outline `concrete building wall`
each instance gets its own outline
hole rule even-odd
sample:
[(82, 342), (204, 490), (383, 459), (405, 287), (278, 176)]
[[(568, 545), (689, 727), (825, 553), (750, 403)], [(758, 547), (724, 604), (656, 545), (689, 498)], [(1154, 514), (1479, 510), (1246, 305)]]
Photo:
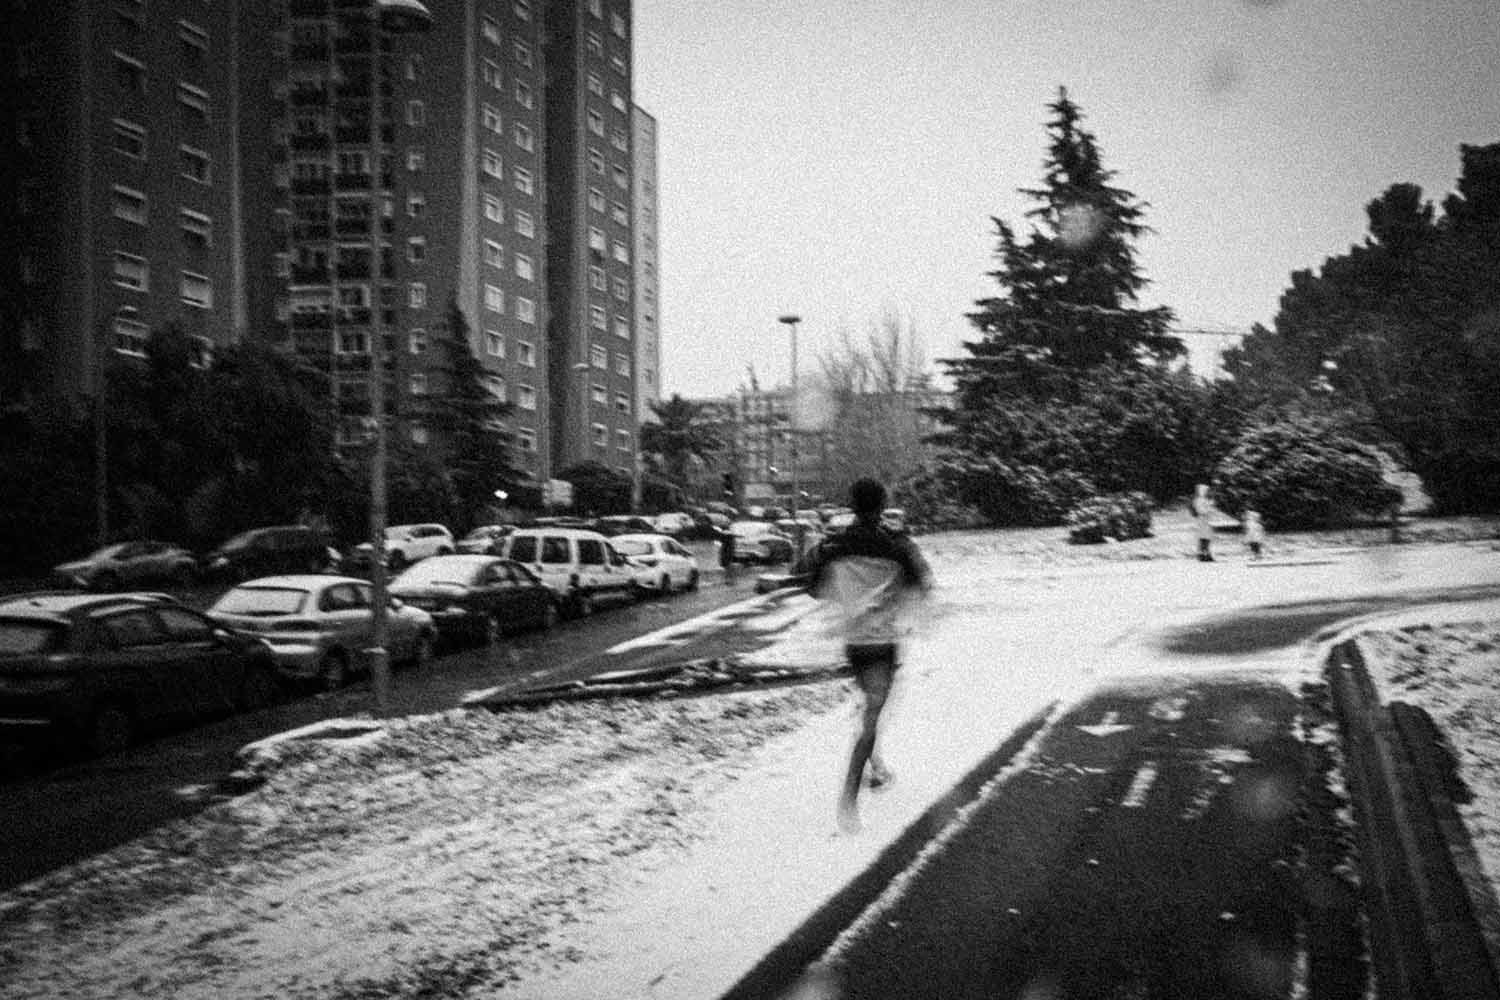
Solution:
[(633, 306), (636, 343), (636, 389), (637, 411), (642, 422), (653, 419), (652, 405), (661, 399), (660, 292), (660, 270), (658, 208), (658, 124), (655, 118), (639, 106), (632, 108), (633, 210), (634, 267), (635, 271)]

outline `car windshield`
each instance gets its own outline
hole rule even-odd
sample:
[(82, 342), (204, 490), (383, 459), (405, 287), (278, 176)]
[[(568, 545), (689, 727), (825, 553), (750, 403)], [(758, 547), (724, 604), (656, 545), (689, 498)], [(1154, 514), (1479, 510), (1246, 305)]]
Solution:
[(465, 586), (472, 586), (476, 582), (485, 563), (459, 559), (433, 557), (414, 564), (398, 577), (396, 583), (405, 586), (426, 586), (442, 584)]
[(117, 543), (111, 545), (105, 546), (94, 551), (79, 561), (91, 561), (102, 560), (116, 557), (125, 549), (128, 543)]
[(61, 646), (65, 631), (63, 627), (52, 623), (10, 620), (0, 622), (0, 656), (20, 656), (40, 654), (53, 651)]
[(485, 527), (483, 528), (476, 528), (464, 536), (464, 540), (478, 540), (487, 539), (491, 537), (495, 534), (497, 529)]
[(743, 537), (750, 537), (770, 532), (770, 526), (762, 522), (738, 522), (731, 525), (730, 529), (733, 534)]
[(299, 614), (307, 604), (309, 591), (301, 588), (260, 586), (250, 587), (241, 586), (233, 589), (221, 597), (211, 610), (223, 613), (259, 617)]
[(635, 556), (648, 555), (652, 553), (652, 547), (650, 543), (642, 540), (616, 539), (613, 546), (621, 553), (627, 556)]

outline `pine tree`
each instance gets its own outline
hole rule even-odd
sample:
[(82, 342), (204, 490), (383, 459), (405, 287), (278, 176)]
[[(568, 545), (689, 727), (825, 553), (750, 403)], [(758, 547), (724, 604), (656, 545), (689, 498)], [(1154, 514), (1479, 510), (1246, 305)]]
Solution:
[(958, 384), (960, 407), (981, 407), (997, 393), (1066, 397), (1072, 374), (1109, 362), (1133, 367), (1163, 362), (1184, 353), (1182, 342), (1167, 331), (1174, 315), (1167, 307), (1135, 308), (1136, 295), (1148, 284), (1136, 264), (1134, 242), (1151, 231), (1142, 221), (1146, 205), (1127, 190), (1113, 185), (1114, 172), (1104, 168), (1095, 135), (1081, 127), (1082, 113), (1061, 87), (1047, 127), (1050, 136), (1043, 187), (1019, 189), (1037, 205), (1025, 213), (1034, 225), (1024, 241), (1003, 219), (995, 218), (1000, 266), (990, 274), (1000, 286), (1000, 294), (980, 300), (968, 317), (982, 336), (964, 345), (971, 357), (945, 360)]

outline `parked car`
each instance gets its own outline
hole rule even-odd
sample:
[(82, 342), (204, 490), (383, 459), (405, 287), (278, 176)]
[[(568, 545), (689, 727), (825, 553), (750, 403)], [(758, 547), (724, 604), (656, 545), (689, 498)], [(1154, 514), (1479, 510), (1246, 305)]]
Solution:
[(845, 510), (834, 513), (830, 516), (825, 526), (828, 534), (845, 530), (855, 523), (856, 517), (852, 510)]
[(570, 613), (582, 617), (589, 615), (599, 603), (633, 600), (635, 596), (634, 572), (625, 558), (613, 549), (606, 538), (598, 532), (584, 529), (556, 527), (521, 528), (506, 538), (504, 556), (526, 567), (556, 594)]
[(495, 555), (499, 553), (504, 537), (515, 530), (515, 526), (507, 524), (493, 524), (478, 526), (456, 542), (455, 548), (457, 553)]
[[(224, 593), (208, 610), (209, 616), (222, 625), (258, 636), (268, 644), (279, 669), (290, 678), (316, 681), (329, 690), (341, 688), (353, 673), (368, 671), (369, 663), (364, 652), (371, 644), (373, 617), (371, 586), (366, 580), (334, 575), (291, 575), (260, 578), (243, 583)], [(386, 645), (393, 661), (423, 666), (432, 658), (437, 629), (427, 612), (393, 601), (387, 615)]]
[(660, 534), (669, 535), (680, 539), (693, 531), (695, 524), (695, 518), (687, 512), (677, 511), (661, 513), (651, 519), (654, 532)]
[(629, 533), (654, 533), (656, 529), (652, 519), (631, 515), (611, 515), (598, 518), (592, 524), (593, 529), (610, 538)]
[(333, 572), (340, 562), (339, 552), (331, 547), (324, 532), (304, 525), (282, 525), (252, 529), (234, 536), (209, 553), (203, 560), (203, 573), (212, 578), (238, 581), (279, 573), (308, 573)]
[(121, 751), (143, 733), (159, 725), (265, 706), (279, 697), (280, 682), (269, 646), (257, 638), (227, 628), (161, 594), (132, 592), (112, 595), (93, 595), (74, 592), (38, 592), (0, 601), (0, 732), (9, 737), (63, 736), (95, 755)]
[(659, 533), (622, 534), (611, 540), (612, 546), (638, 568), (635, 578), (638, 589), (646, 593), (669, 594), (675, 589), (693, 590), (698, 587), (701, 574), (694, 555), (673, 538)]
[(196, 579), (198, 571), (197, 559), (192, 552), (178, 545), (154, 540), (142, 540), (112, 544), (99, 549), (84, 558), (60, 564), (53, 569), (52, 576), (59, 585), (106, 592), (118, 590), (124, 587), (137, 588), (143, 584), (164, 583), (187, 585)]
[(904, 532), (906, 528), (906, 513), (904, 508), (884, 508), (881, 515), (880, 522), (882, 526), (893, 532)]
[(559, 618), (559, 597), (524, 566), (498, 557), (478, 554), (454, 554), (429, 558), (411, 566), (391, 583), (391, 593), (410, 606), (429, 613), (443, 638), (463, 637), (493, 642), (506, 633), (528, 628), (550, 629)]
[[(456, 543), (448, 528), (438, 523), (390, 525), (385, 530), (385, 564), (396, 573), (408, 565), (431, 556), (455, 553)], [(368, 541), (356, 545), (351, 555), (351, 569), (370, 567), (374, 548)]]
[(734, 536), (734, 561), (738, 563), (771, 564), (787, 562), (793, 557), (793, 542), (772, 523), (755, 520), (742, 520), (730, 523), (729, 530)]
[(796, 551), (805, 553), (822, 541), (825, 535), (820, 525), (799, 519), (786, 518), (775, 522), (778, 529), (792, 541)]

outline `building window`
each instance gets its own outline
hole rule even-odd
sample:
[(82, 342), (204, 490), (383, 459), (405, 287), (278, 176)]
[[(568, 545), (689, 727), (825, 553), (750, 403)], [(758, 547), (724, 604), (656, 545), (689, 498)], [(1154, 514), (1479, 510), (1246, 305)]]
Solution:
[(488, 374), (482, 377), (485, 388), (498, 402), (508, 402), (508, 391), (505, 379), (497, 374)]
[(114, 217), (141, 225), (147, 224), (148, 214), (147, 196), (143, 192), (115, 184), (112, 189), (112, 205)]
[(603, 42), (602, 37), (597, 31), (588, 31), (586, 43), (588, 52), (592, 56), (603, 56)]
[(496, 45), (501, 44), (501, 31), (499, 23), (493, 18), (489, 16), (483, 16), (481, 28), (483, 40)]
[(623, 166), (617, 164), (612, 167), (613, 180), (616, 187), (623, 190), (628, 188), (628, 174), (626, 170)]
[(483, 197), (484, 215), (487, 220), (498, 223), (504, 223), (504, 209), (502, 200), (498, 196), (486, 193)]
[(495, 241), (487, 239), (484, 242), (484, 262), (489, 266), (497, 268), (504, 268), (505, 256), (503, 246)]
[(409, 263), (420, 263), (425, 260), (426, 244), (425, 237), (419, 236), (408, 237), (406, 257)]
[(407, 126), (419, 127), (425, 125), (426, 121), (425, 106), (424, 102), (419, 100), (408, 100), (406, 107), (406, 122)]
[(523, 193), (529, 195), (534, 193), (534, 177), (531, 170), (517, 166), (513, 168), (514, 187)]
[(624, 339), (629, 339), (630, 335), (630, 326), (628, 318), (622, 315), (616, 314), (614, 322), (614, 332), (617, 337)]
[(413, 148), (407, 150), (406, 165), (408, 171), (414, 173), (419, 173), (425, 169), (425, 154), (423, 150), (419, 148)]
[(622, 113), (627, 113), (627, 108), (626, 101), (622, 93), (618, 90), (611, 91), (611, 105), (618, 111)]
[(514, 260), (514, 268), (516, 276), (526, 281), (534, 281), (534, 264), (533, 259), (530, 255), (517, 253)]
[(485, 147), (482, 154), (482, 168), (484, 173), (492, 177), (499, 179), (503, 178), (503, 164), (500, 154), (494, 150)]
[(611, 31), (619, 38), (624, 39), (626, 36), (626, 27), (624, 18), (619, 12), (611, 12)]
[(530, 67), (533, 65), (533, 54), (530, 45), (522, 41), (518, 40), (514, 43), (514, 58), (521, 66)]
[(425, 214), (425, 206), (426, 208), (425, 195), (423, 192), (409, 192), (407, 199), (407, 213), (409, 217), (416, 218), (422, 218)]
[(595, 252), (602, 256), (606, 249), (606, 240), (604, 232), (600, 228), (590, 226), (588, 233), (588, 243), (590, 250)]
[(533, 411), (537, 409), (537, 402), (535, 389), (528, 385), (519, 385), (517, 392), (517, 403), (520, 408), (524, 410)]
[(113, 53), (114, 61), (114, 73), (116, 84), (122, 91), (132, 94), (144, 94), (146, 86), (146, 71), (143, 63), (115, 49)]
[(149, 328), (142, 322), (122, 316), (115, 316), (113, 320), (113, 347), (116, 352), (144, 358), (149, 337)]
[(210, 216), (193, 210), (182, 208), (180, 212), (179, 221), (185, 244), (205, 249), (212, 246), (212, 220)]
[(487, 327), (484, 332), (485, 348), (486, 354), (491, 357), (505, 358), (505, 344), (503, 336), (499, 331)]
[(408, 307), (412, 309), (425, 309), (427, 304), (427, 285), (422, 282), (410, 282), (408, 288)]
[(427, 394), (428, 386), (428, 375), (424, 372), (410, 372), (408, 375), (408, 390), (411, 395), (416, 396), (422, 396)]
[(606, 210), (606, 200), (602, 190), (596, 187), (590, 187), (588, 195), (588, 203), (591, 210), (602, 212)]
[(631, 432), (627, 430), (622, 429), (616, 431), (617, 448), (622, 451), (631, 451), (633, 447), (633, 441)]
[(628, 301), (629, 297), (629, 282), (625, 279), (620, 277), (616, 277), (613, 282), (613, 291), (615, 298), (621, 301)]
[(482, 123), (484, 128), (495, 133), (500, 133), (503, 127), (500, 113), (498, 109), (493, 106), (486, 103), (482, 107)]
[(535, 367), (536, 362), (534, 345), (531, 342), (521, 341), (518, 344), (518, 363), (527, 367)]
[(518, 104), (527, 109), (532, 109), (534, 106), (534, 93), (529, 83), (518, 78), (515, 82), (514, 97)]
[(611, 135), (611, 144), (618, 150), (623, 152), (628, 150), (629, 146), (628, 137), (625, 131), (620, 128), (613, 128)]
[(602, 267), (595, 265), (589, 265), (589, 283), (591, 288), (599, 291), (603, 291), (607, 290), (607, 285), (605, 273)]
[(197, 308), (208, 309), (212, 308), (213, 300), (211, 281), (207, 276), (187, 271), (180, 271), (180, 300), (186, 304)]
[(147, 155), (146, 128), (122, 119), (115, 119), (112, 123), (113, 132), (112, 147), (115, 151), (131, 158), (145, 160)]
[(590, 168), (594, 173), (603, 174), (605, 171), (605, 160), (602, 152), (594, 147), (590, 147), (588, 153)]
[(534, 324), (536, 319), (535, 302), (529, 298), (518, 296), (515, 301), (516, 307), (515, 311), (517, 319), (523, 323)]
[(182, 120), (188, 124), (206, 124), (209, 119), (209, 96), (207, 92), (195, 86), (179, 81), (177, 91), (178, 103), (182, 113)]
[(594, 305), (589, 307), (590, 319), (590, 325), (596, 329), (603, 330), (607, 328), (607, 318), (605, 309), (602, 306)]
[(602, 424), (596, 423), (592, 425), (593, 444), (597, 447), (607, 447), (608, 437), (608, 428)]
[(500, 66), (491, 59), (483, 59), (481, 63), (481, 79), (484, 84), (496, 90), (503, 89), (503, 76)]
[(368, 354), (370, 345), (369, 332), (365, 330), (354, 330), (340, 329), (337, 352), (341, 354), (362, 355)]
[(498, 313), (504, 313), (505, 305), (504, 292), (500, 287), (487, 283), (484, 287), (484, 305), (487, 310)]
[(613, 54), (610, 59), (611, 65), (615, 72), (621, 75), (625, 75), (627, 71), (625, 60), (620, 54)]
[(532, 130), (524, 124), (513, 123), (513, 140), (516, 146), (528, 152), (534, 151), (534, 138)]
[(603, 15), (602, 0), (588, 0), (589, 13), (596, 18), (602, 18)]
[(603, 117), (601, 113), (591, 108), (586, 113), (588, 130), (595, 135), (604, 136), (604, 126)]
[(128, 289), (145, 292), (149, 290), (149, 266), (145, 258), (121, 251), (115, 251), (113, 257), (113, 279), (115, 284)]
[(424, 424), (418, 422), (414, 422), (409, 426), (410, 439), (413, 444), (420, 445), (425, 445), (429, 443), (430, 439), (429, 431)]
[(515, 213), (515, 228), (517, 233), (525, 237), (531, 238), (535, 236), (535, 226), (533, 216), (528, 212), (518, 210)]
[(537, 436), (535, 431), (529, 428), (519, 428), (516, 433), (516, 439), (519, 450), (525, 453), (535, 453), (537, 450)]
[(530, 0), (513, 0), (513, 10), (516, 17), (523, 21), (530, 21), (532, 17), (532, 12)]
[(612, 218), (616, 224), (627, 227), (629, 226), (629, 214), (627, 206), (623, 202), (615, 201), (612, 207)]
[(630, 374), (630, 359), (628, 355), (622, 354), (615, 354), (615, 365), (617, 374), (628, 377)]
[(182, 43), (182, 53), (188, 63), (201, 63), (207, 52), (209, 45), (209, 35), (207, 31), (196, 25), (184, 20), (178, 20), (178, 36)]
[(629, 395), (622, 394), (616, 394), (615, 399), (615, 408), (617, 412), (629, 414), (631, 407)]
[(211, 158), (207, 152), (187, 146), (179, 146), (179, 171), (182, 176), (205, 185), (211, 183)]
[(413, 82), (417, 81), (421, 72), (422, 58), (420, 54), (412, 54), (405, 59), (404, 72), (404, 78), (408, 81)]
[(629, 254), (628, 249), (624, 243), (616, 240), (613, 244), (613, 255), (615, 260), (621, 263), (629, 264)]
[(408, 335), (408, 352), (413, 355), (422, 355), (426, 353), (428, 348), (428, 337), (424, 329), (417, 328), (411, 330)]
[(608, 399), (607, 388), (604, 384), (595, 383), (592, 387), (591, 399), (594, 403), (602, 405), (607, 405)]
[(589, 93), (595, 96), (603, 97), (604, 93), (604, 87), (601, 76), (591, 70), (587, 75), (587, 88)]

